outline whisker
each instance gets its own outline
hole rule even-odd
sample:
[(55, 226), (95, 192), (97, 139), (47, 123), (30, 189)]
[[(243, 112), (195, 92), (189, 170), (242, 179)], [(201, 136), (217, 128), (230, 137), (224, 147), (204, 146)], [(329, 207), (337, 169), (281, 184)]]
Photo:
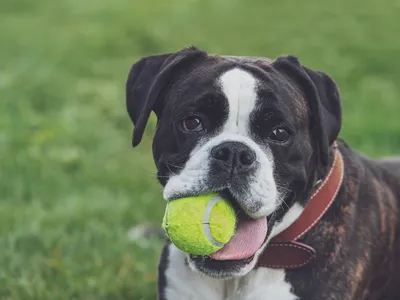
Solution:
[(144, 168), (139, 167), (139, 169), (143, 171), (147, 174), (151, 175), (155, 177), (162, 178), (168, 178), (171, 176), (165, 175), (159, 175), (155, 172), (150, 171)]
[(157, 173), (153, 172), (141, 167), (138, 168), (140, 169), (148, 174), (155, 176), (157, 176)]
[(184, 167), (173, 164), (171, 163), (167, 162), (165, 163), (168, 167), (168, 165), (175, 168), (180, 169), (182, 170)]
[(277, 188), (280, 189), (290, 192), (291, 192), (293, 191), (285, 187), (278, 185)]
[(282, 198), (282, 203), (285, 204), (288, 209), (290, 209), (290, 208), (284, 200)]
[(174, 173), (170, 168), (168, 164), (166, 164), (167, 167), (170, 172), (175, 176), (178, 175)]
[(159, 178), (170, 178), (170, 176), (166, 175), (155, 175)]

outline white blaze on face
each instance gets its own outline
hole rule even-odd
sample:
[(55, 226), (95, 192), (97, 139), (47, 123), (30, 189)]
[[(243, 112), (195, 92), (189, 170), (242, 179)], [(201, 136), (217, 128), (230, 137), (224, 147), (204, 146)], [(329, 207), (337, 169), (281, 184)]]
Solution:
[(237, 134), (243, 136), (249, 136), (250, 115), (255, 107), (257, 99), (257, 94), (256, 90), (257, 86), (257, 79), (249, 73), (241, 69), (235, 68), (223, 74), (219, 79), (218, 83), (229, 103), (229, 112), (228, 119), (223, 128), (222, 134)]
[(250, 132), (250, 116), (256, 106), (257, 100), (257, 90), (258, 80), (250, 73), (244, 70), (238, 68), (234, 68), (223, 73), (216, 82), (216, 86), (220, 88), (228, 101), (229, 109), (228, 118), (219, 133), (215, 136), (207, 140), (202, 140), (197, 147), (194, 148), (189, 158), (184, 167), (179, 174), (172, 176), (167, 183), (164, 190), (164, 198), (169, 199), (181, 194), (200, 193), (203, 191), (208, 191), (206, 184), (209, 174), (210, 167), (209, 166), (211, 149), (223, 142), (230, 141), (234, 141), (244, 143), (256, 153), (257, 159), (256, 158), (257, 169), (253, 175), (249, 178), (247, 187), (243, 188), (241, 194), (234, 195), (238, 200), (243, 208), (253, 217), (262, 217), (268, 215), (274, 211), (280, 203), (279, 202), (276, 184), (273, 175), (274, 162), (272, 154), (269, 148), (260, 146), (252, 138)]

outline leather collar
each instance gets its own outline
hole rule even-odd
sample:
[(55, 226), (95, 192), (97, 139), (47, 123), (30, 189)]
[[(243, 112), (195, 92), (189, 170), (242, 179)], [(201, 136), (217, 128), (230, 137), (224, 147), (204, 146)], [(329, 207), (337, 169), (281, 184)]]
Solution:
[(303, 243), (296, 241), (313, 228), (322, 217), (334, 201), (343, 181), (344, 171), (344, 162), (341, 154), (335, 142), (334, 148), (335, 150), (335, 156), (333, 164), (328, 174), (325, 179), (317, 188), (311, 197), (298, 219), (282, 232), (273, 237), (259, 257), (257, 265), (259, 267), (275, 268), (294, 269), (306, 265), (314, 259), (316, 255), (316, 251), (311, 247)]

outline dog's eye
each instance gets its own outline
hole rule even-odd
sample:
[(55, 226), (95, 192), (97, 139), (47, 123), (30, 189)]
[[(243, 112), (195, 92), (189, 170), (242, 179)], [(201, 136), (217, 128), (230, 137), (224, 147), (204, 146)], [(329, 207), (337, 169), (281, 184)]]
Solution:
[(196, 132), (203, 131), (203, 125), (201, 119), (197, 116), (190, 116), (188, 117), (182, 121), (182, 126), (185, 131), (189, 131), (191, 132), (195, 131)]
[(287, 141), (289, 137), (289, 132), (284, 128), (275, 128), (271, 133), (269, 137), (271, 140), (282, 143)]

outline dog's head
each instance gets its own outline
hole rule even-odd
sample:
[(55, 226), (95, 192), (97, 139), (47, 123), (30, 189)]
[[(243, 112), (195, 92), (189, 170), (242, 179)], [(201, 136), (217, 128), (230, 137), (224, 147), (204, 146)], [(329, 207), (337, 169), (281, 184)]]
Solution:
[[(244, 275), (254, 267), (259, 254), (271, 238), (284, 229), (297, 218), (305, 204), (315, 183), (324, 176), (331, 162), (331, 146), (339, 134), (341, 123), (341, 109), (338, 89), (332, 79), (322, 72), (314, 71), (302, 66), (295, 56), (280, 57), (274, 61), (262, 58), (240, 57), (209, 55), (205, 52), (193, 47), (169, 54), (144, 57), (131, 68), (126, 88), (128, 112), (134, 124), (133, 147), (139, 144), (151, 112), (155, 112), (158, 121), (153, 143), (153, 154), (158, 173), (158, 178), (164, 189), (164, 198), (168, 200), (185, 196), (217, 192), (228, 198), (238, 211), (238, 231), (244, 236), (254, 235), (254, 240), (246, 238), (246, 246), (239, 240), (221, 255), (210, 257), (188, 256), (188, 264), (193, 269), (214, 277), (228, 277)], [(268, 226), (260, 226), (267, 219)], [(262, 235), (261, 243), (259, 239), (260, 230)]]

